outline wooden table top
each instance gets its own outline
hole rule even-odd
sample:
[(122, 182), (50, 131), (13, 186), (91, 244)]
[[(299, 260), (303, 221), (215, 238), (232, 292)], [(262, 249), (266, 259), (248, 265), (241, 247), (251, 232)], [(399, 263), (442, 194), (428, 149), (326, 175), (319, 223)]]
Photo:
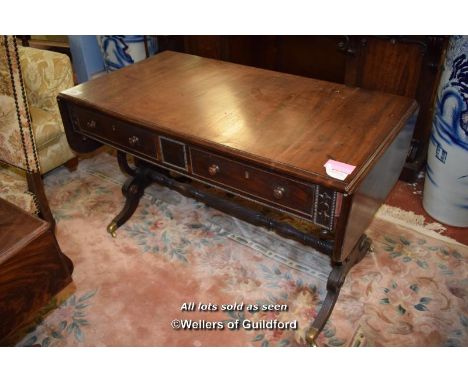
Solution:
[(1, 198), (0, 199), (0, 264), (2, 264), (18, 251), (24, 247), (33, 240), (38, 237), (48, 229), (50, 225), (48, 222), (42, 220), (37, 217), (30, 214), (21, 209), (17, 206)]
[[(278, 169), (313, 182), (321, 181), (344, 191), (351, 190), (390, 143), (417, 107), (416, 101), (408, 98), (379, 92), (347, 87), (343, 85), (179, 53), (166, 51), (143, 61), (69, 89), (62, 93), (65, 98), (152, 129), (229, 153), (274, 169)], [(357, 167), (343, 182), (328, 176), (323, 165), (331, 158)]]

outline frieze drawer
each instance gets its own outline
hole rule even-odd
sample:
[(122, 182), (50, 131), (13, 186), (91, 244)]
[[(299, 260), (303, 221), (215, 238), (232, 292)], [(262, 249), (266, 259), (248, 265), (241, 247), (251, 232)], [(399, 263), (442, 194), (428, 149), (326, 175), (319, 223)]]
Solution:
[(155, 136), (149, 132), (134, 125), (119, 121), (105, 115), (92, 112), (86, 109), (74, 106), (71, 113), (73, 127), (76, 131), (91, 135), (103, 140), (117, 145), (129, 152), (135, 152), (139, 154), (144, 154), (152, 158), (156, 159), (157, 155), (157, 146)]
[(300, 214), (310, 217), (313, 211), (314, 203), (315, 186), (302, 183), (229, 159), (191, 147), (190, 152), (192, 167), (192, 172), (194, 176), (208, 181), (214, 184), (218, 184), (234, 190), (243, 195), (268, 202), (268, 204), (275, 205)]

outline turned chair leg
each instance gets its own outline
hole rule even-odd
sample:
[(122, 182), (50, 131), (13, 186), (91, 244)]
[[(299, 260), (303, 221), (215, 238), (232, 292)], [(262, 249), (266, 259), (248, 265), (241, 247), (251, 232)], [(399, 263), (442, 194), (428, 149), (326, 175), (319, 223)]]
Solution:
[(74, 172), (77, 169), (79, 161), (78, 157), (73, 157), (73, 158), (64, 163), (64, 165), (70, 172)]

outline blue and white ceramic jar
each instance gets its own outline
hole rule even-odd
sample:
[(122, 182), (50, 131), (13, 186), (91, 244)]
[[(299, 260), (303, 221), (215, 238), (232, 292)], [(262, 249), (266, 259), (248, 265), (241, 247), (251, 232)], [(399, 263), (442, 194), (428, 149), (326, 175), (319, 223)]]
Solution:
[(434, 219), (452, 226), (468, 227), (468, 36), (451, 36), (436, 100), (432, 131), (429, 144), (423, 203), (425, 209)]
[[(107, 71), (113, 71), (147, 58), (145, 46), (145, 36), (141, 35), (102, 35), (97, 37), (98, 42), (104, 59), (104, 63)], [(155, 38), (148, 37), (147, 40), (149, 55), (154, 54), (156, 50), (156, 43)]]

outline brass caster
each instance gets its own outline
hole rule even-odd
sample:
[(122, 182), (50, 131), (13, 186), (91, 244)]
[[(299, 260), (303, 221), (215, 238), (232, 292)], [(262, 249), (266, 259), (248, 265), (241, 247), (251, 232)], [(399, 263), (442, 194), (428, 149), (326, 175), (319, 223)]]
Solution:
[(307, 330), (306, 335), (306, 342), (307, 342), (309, 346), (316, 347), (317, 347), (315, 340), (319, 333), (317, 329), (313, 327), (311, 327)]
[(116, 232), (115, 232), (117, 229), (118, 228), (116, 222), (112, 221), (107, 227), (107, 231), (114, 239), (116, 236)]

